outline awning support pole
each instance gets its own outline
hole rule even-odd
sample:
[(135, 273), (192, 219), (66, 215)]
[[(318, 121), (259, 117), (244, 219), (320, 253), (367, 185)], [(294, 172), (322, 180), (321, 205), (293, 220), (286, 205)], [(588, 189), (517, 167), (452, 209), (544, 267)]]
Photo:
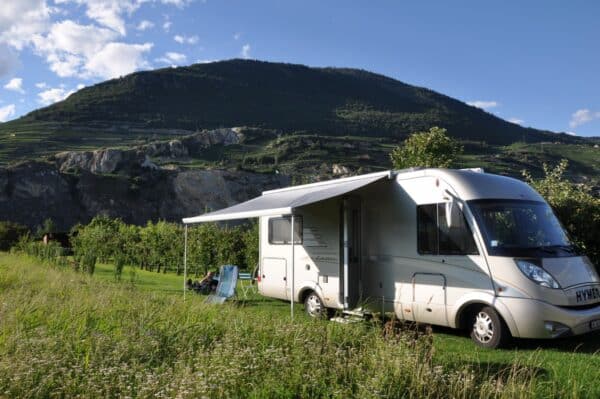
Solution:
[(343, 203), (343, 275), (343, 286), (344, 290), (343, 297), (343, 303), (344, 309), (349, 309), (349, 237), (348, 226), (349, 222), (348, 207), (348, 200), (344, 198)]
[(187, 286), (187, 251), (188, 231), (188, 225), (186, 224), (184, 228), (184, 269), (183, 290), (183, 295), (185, 301), (185, 299)]
[(295, 272), (295, 236), (294, 238), (295, 222), (294, 215), (292, 212), (291, 217), (291, 255), (292, 257), (291, 262), (292, 268), (291, 266), (292, 271), (291, 280), (290, 301), (291, 313), (291, 318), (293, 321), (294, 315), (294, 298), (295, 294), (294, 292), (295, 278), (294, 280)]

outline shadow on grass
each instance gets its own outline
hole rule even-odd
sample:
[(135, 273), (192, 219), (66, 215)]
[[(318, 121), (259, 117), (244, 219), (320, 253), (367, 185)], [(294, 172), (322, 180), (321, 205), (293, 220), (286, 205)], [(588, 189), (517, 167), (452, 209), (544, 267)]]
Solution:
[(491, 379), (505, 383), (511, 380), (522, 381), (537, 379), (547, 380), (551, 379), (551, 374), (546, 368), (522, 364), (513, 364), (500, 362), (480, 361), (461, 361), (460, 363), (456, 362), (450, 362), (445, 365), (451, 370), (458, 370), (465, 369), (472, 370), (477, 384), (481, 384)]
[[(537, 349), (552, 350), (571, 353), (575, 352), (579, 353), (596, 354), (600, 354), (600, 331), (596, 331), (581, 335), (555, 339), (532, 339), (514, 338), (506, 349), (511, 350), (535, 350)], [(446, 327), (433, 326), (433, 332), (458, 337), (469, 338), (468, 332), (462, 330), (458, 330)]]

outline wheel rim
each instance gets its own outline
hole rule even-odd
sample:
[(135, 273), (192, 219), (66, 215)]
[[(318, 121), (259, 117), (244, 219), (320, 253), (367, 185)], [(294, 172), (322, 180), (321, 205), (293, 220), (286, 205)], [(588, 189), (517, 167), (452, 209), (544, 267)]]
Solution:
[(476, 315), (473, 327), (473, 332), (475, 336), (480, 342), (485, 343), (490, 342), (494, 335), (494, 327), (493, 322), (491, 318), (486, 312), (480, 312)]
[(307, 297), (306, 302), (306, 310), (308, 314), (314, 317), (320, 316), (322, 312), (322, 308), (323, 308), (320, 298), (315, 294), (311, 294)]

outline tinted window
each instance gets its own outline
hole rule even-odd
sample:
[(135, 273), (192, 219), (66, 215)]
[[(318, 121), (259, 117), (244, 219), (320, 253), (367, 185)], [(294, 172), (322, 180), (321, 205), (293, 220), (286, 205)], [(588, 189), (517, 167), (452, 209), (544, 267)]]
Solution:
[(478, 254), (478, 252), (470, 229), (462, 213), (458, 221), (457, 226), (450, 228), (447, 226), (445, 214), (445, 203), (423, 205), (417, 206), (417, 211), (418, 225), (417, 229), (418, 239), (418, 252), (422, 254), (445, 255), (459, 255)]
[[(269, 244), (291, 244), (291, 217), (283, 217), (281, 218), (273, 218), (269, 219)], [(301, 216), (294, 216), (295, 223), (294, 230), (294, 244), (302, 244), (302, 226), (303, 224)]]
[(417, 207), (418, 221), (418, 252), (422, 254), (438, 254), (438, 241), (437, 218), (437, 206), (435, 203), (430, 205), (422, 205)]
[(573, 256), (575, 251), (565, 232), (549, 205), (543, 202), (519, 200), (479, 200), (469, 201), (469, 206), (475, 217), (482, 232), (483, 237), (490, 255), (505, 256)]

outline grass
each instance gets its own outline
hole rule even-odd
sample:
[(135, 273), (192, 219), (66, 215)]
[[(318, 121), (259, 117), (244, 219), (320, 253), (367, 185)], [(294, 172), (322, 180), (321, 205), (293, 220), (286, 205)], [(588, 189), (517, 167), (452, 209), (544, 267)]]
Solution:
[(383, 326), (377, 322), (346, 325), (309, 319), (300, 315), (290, 322), (287, 303), (255, 297), (246, 301), (234, 301), (220, 307), (207, 306), (200, 295), (188, 295), (184, 302), (180, 291), (182, 277), (136, 270), (134, 281), (126, 270), (121, 282), (115, 282), (110, 265), (99, 265), (93, 277), (41, 263), (33, 258), (0, 252), (0, 397), (246, 397), (250, 398), (367, 397), (573, 397), (599, 397), (600, 342), (598, 335), (551, 342), (522, 341), (510, 350), (493, 351), (478, 349), (464, 335), (444, 329), (434, 329), (433, 334), (393, 323)]

